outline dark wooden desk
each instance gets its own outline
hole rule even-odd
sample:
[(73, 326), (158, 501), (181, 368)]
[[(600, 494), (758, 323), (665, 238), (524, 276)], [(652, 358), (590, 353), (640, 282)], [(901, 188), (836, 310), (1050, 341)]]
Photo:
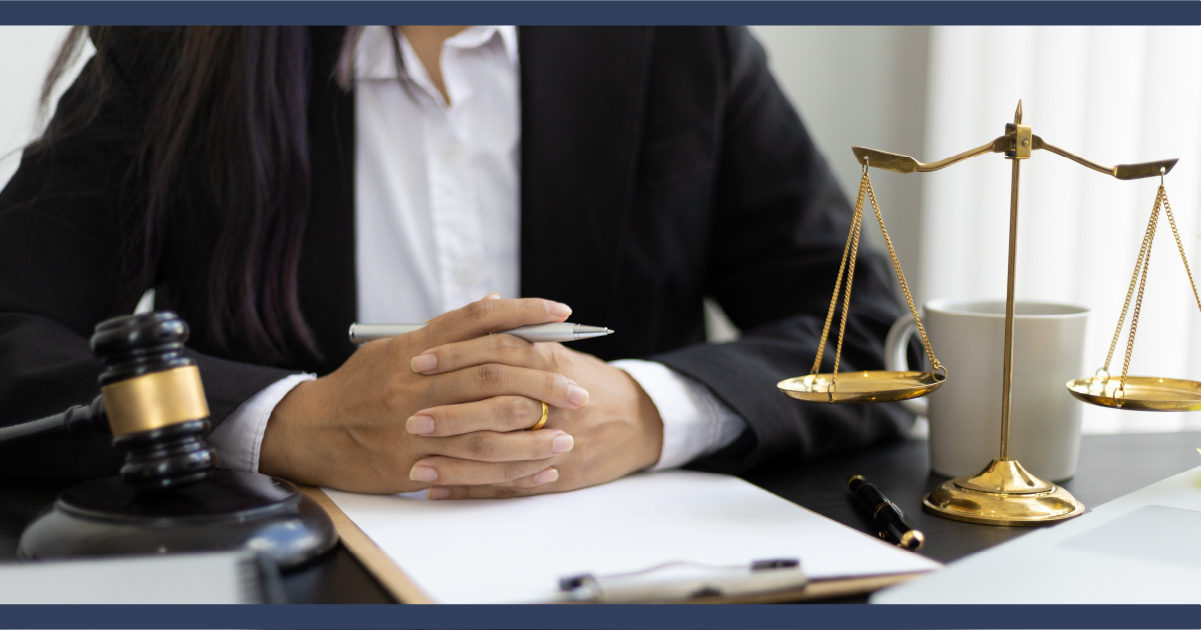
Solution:
[[(877, 447), (857, 453), (796, 464), (779, 463), (747, 474), (747, 480), (832, 519), (859, 530), (875, 534), (870, 522), (845, 495), (845, 479), (852, 474), (863, 474), (905, 511), (928, 537), (922, 554), (945, 563), (1027, 533), (1031, 528), (1010, 528), (967, 524), (931, 516), (920, 510), (920, 497), (945, 479), (928, 473), (928, 454), (925, 441), (910, 441)], [(1084, 437), (1077, 477), (1063, 484), (1090, 509), (1157, 481), (1200, 465), (1201, 432), (1088, 436)], [(289, 600), (296, 603), (384, 603), (394, 601), (342, 546), (312, 565), (284, 577)], [(66, 483), (0, 480), (0, 562), (14, 562), (18, 539), (25, 525), (52, 501)], [(862, 598), (846, 598), (839, 603), (866, 601)]]

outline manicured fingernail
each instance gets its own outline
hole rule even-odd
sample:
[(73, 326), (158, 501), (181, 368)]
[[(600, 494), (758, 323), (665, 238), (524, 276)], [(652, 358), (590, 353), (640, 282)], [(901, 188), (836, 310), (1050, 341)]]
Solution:
[(549, 468), (534, 474), (533, 480), (539, 484), (543, 484), (555, 481), (559, 478), (559, 472), (554, 468)]
[(548, 301), (546, 304), (546, 308), (549, 313), (556, 317), (567, 317), (572, 313), (572, 309), (565, 304), (556, 302)]
[(432, 417), (424, 415), (416, 415), (409, 418), (406, 422), (406, 428), (408, 432), (420, 435), (425, 435), (433, 433), (435, 425)]
[(415, 372), (424, 373), (434, 370), (437, 366), (437, 359), (435, 355), (431, 354), (422, 354), (414, 357), (411, 361), (411, 367)]
[(414, 481), (429, 482), (437, 481), (438, 477), (438, 474), (436, 470), (430, 467), (424, 466), (414, 466), (410, 472), (410, 479)]
[(438, 486), (440, 487), (432, 487), (427, 489), (426, 495), (428, 499), (436, 500), (449, 498), (451, 492), (450, 488)]
[(490, 299), (499, 299), (500, 297), (498, 293), (494, 292), (489, 294), (484, 298), (485, 300)]
[(577, 385), (572, 384), (568, 386), (568, 399), (574, 404), (578, 406), (583, 406), (588, 402), (589, 396), (588, 392)]
[(570, 434), (562, 433), (554, 438), (552, 444), (553, 452), (560, 453), (568, 451), (572, 449), (574, 444), (574, 439)]

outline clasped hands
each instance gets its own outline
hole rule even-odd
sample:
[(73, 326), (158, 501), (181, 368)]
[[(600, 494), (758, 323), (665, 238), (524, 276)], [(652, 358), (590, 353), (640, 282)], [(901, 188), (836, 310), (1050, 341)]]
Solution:
[[(510, 335), (489, 333), (526, 325), (565, 321), (572, 311), (566, 305), (543, 299), (500, 300), (490, 297), (432, 319), (426, 327), (405, 335), (364, 344), (334, 373), (298, 385), (277, 404), (267, 424), (260, 451), (260, 471), (304, 483), (364, 493), (400, 493), (425, 489), (433, 499), (494, 498), (570, 490), (603, 483), (656, 463), (662, 448), (662, 422), (655, 405), (632, 377), (596, 358), (554, 343), (530, 343)], [(541, 418), (543, 400), (550, 406), (548, 421), (540, 430), (526, 431)]]

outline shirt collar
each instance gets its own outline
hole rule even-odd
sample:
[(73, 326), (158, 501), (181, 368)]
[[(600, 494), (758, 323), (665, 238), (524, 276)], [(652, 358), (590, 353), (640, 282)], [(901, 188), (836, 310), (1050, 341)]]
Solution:
[[(355, 79), (395, 79), (403, 77), (402, 71), (397, 67), (395, 53), (392, 42), (392, 26), (366, 26), (355, 51)], [(518, 62), (517, 33), (515, 26), (508, 25), (500, 26), (472, 26), (446, 40), (445, 47), (464, 49), (484, 47), (495, 37), (500, 37), (508, 60), (515, 68)]]

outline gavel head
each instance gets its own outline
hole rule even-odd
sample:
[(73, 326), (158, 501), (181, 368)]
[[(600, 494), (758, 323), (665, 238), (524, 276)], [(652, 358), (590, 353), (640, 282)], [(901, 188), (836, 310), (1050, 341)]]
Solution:
[(120, 472), (126, 484), (141, 490), (166, 490), (190, 485), (211, 476), (216, 460), (215, 454), (201, 437), (209, 428), (209, 412), (198, 368), (182, 351), (189, 332), (186, 323), (172, 312), (154, 312), (110, 319), (98, 324), (91, 339), (92, 351), (107, 364), (99, 379), (106, 413), (113, 436), (114, 445), (127, 451), (127, 459)]

